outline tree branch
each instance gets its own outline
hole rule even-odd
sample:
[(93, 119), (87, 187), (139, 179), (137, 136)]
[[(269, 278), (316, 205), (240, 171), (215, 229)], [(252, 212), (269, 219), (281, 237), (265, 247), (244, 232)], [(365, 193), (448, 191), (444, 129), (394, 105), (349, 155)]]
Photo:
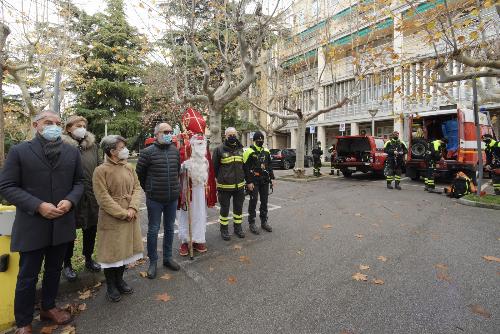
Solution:
[(438, 78), (435, 82), (442, 83), (448, 83), (465, 80), (476, 78), (485, 77), (500, 77), (500, 71), (491, 69), (488, 69), (484, 71), (476, 72), (467, 72), (459, 74), (453, 75), (447, 73), (443, 66), (437, 68)]
[(254, 107), (272, 117), (276, 117), (282, 120), (298, 120), (298, 116), (296, 115), (287, 115), (279, 114), (279, 113), (266, 110), (252, 102), (253, 101), (249, 101), (250, 104)]
[(348, 97), (344, 97), (343, 99), (336, 104), (328, 107), (326, 108), (320, 109), (317, 111), (305, 117), (305, 121), (306, 123), (320, 115), (324, 113), (328, 112), (332, 110), (337, 109), (342, 107), (349, 102), (349, 98)]

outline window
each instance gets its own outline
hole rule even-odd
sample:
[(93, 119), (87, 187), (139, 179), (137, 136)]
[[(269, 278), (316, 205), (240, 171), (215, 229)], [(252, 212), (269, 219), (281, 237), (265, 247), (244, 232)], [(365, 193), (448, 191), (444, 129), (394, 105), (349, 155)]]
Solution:
[(320, 8), (319, 1), (317, 0), (313, 0), (311, 5), (312, 15), (313, 17), (317, 17), (319, 14)]

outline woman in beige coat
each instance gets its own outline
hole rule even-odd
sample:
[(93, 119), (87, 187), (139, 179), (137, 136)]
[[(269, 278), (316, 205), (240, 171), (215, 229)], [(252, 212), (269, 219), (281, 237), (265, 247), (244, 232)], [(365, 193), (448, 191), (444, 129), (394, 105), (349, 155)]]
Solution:
[(93, 188), (99, 207), (97, 231), (97, 259), (104, 271), (107, 284), (107, 298), (114, 302), (121, 300), (120, 294), (130, 294), (134, 291), (123, 279), (123, 275), (126, 265), (142, 258), (143, 248), (142, 237), (137, 214), (140, 202), (141, 188), (135, 171), (127, 162), (129, 154), (124, 137), (111, 135), (103, 138), (101, 142), (101, 146), (106, 156), (105, 162), (95, 169), (93, 177)]

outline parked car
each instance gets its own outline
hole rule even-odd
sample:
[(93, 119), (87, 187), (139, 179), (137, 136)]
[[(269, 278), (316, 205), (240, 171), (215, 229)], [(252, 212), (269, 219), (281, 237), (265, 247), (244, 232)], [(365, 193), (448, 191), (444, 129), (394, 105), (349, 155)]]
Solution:
[[(406, 175), (413, 180), (417, 180), (422, 176), (426, 174), (426, 166), (425, 157), (429, 143), (436, 139), (444, 137), (448, 138), (447, 151), (447, 156), (436, 164), (436, 173), (438, 177), (441, 176), (447, 178), (453, 177), (458, 171), (462, 171), (474, 180), (476, 177), (476, 170), (478, 162), (478, 147), (476, 141), (476, 129), (473, 110), (452, 108), (454, 109), (423, 112), (418, 115), (408, 115), (407, 122), (411, 131), (409, 142), (409, 150), (406, 169)], [(492, 128), (485, 114), (479, 113), (479, 117), (480, 131), (481, 135), (486, 134), (493, 134)], [(483, 150), (483, 162), (485, 158), (485, 154)]]
[[(271, 161), (273, 168), (278, 168), (289, 169), (294, 168), (296, 161), (296, 149), (287, 148), (285, 149), (270, 149)], [(312, 156), (304, 155), (304, 167), (311, 167), (313, 164), (313, 160)]]
[(383, 152), (385, 142), (383, 138), (371, 136), (340, 136), (336, 137), (337, 141), (337, 155), (333, 164), (333, 168), (339, 169), (345, 177), (349, 177), (354, 173), (359, 171), (364, 173), (371, 172), (379, 175), (383, 175), (387, 154)]

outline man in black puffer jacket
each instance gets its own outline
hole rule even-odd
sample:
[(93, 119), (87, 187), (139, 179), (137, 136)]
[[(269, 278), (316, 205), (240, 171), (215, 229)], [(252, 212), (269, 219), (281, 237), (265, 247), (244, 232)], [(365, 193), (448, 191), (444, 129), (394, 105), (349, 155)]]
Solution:
[(180, 269), (179, 265), (172, 260), (172, 246), (174, 234), (174, 224), (176, 216), (177, 203), (180, 192), (179, 174), (180, 170), (180, 157), (178, 149), (172, 142), (172, 127), (166, 123), (161, 123), (156, 126), (154, 131), (156, 140), (154, 144), (141, 151), (137, 165), (136, 170), (140, 183), (146, 194), (146, 204), (148, 212), (147, 250), (150, 262), (148, 272), (148, 278), (152, 279), (156, 277), (157, 262), (158, 258), (157, 249), (157, 240), (160, 227), (162, 212), (163, 214), (164, 231), (163, 246), (163, 265), (171, 269), (176, 271)]

